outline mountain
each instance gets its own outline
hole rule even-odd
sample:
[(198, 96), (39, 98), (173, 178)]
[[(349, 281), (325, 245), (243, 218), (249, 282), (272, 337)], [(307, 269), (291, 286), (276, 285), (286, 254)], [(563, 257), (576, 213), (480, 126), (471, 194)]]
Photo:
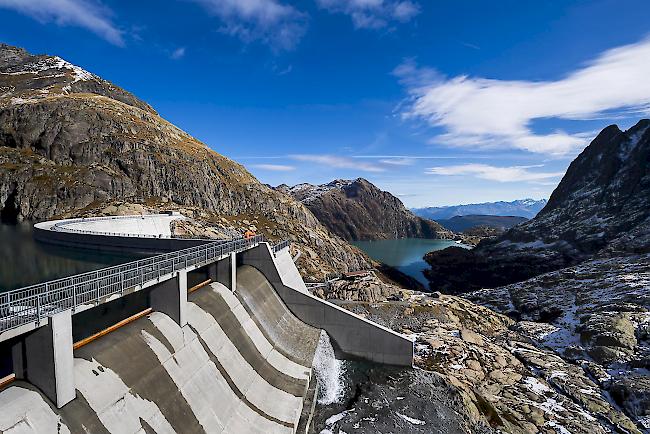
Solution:
[(528, 219), (524, 217), (512, 216), (478, 215), (458, 215), (448, 219), (440, 219), (436, 220), (439, 224), (448, 229), (455, 232), (462, 232), (472, 228), (483, 227), (494, 228), (501, 232), (502, 232), (520, 223), (527, 221)]
[(276, 189), (299, 200), (311, 210), (319, 221), (340, 237), (349, 241), (406, 238), (453, 239), (453, 234), (435, 222), (418, 217), (408, 210), (399, 199), (387, 192), (381, 190), (363, 178), (352, 180), (336, 180), (324, 185), (299, 184), (292, 187), (280, 184)]
[(529, 199), (525, 199), (508, 202), (503, 201), (439, 207), (428, 207), (411, 209), (415, 214), (421, 217), (434, 220), (447, 219), (457, 216), (474, 215), (518, 216), (525, 217), (529, 219), (534, 217), (548, 202), (544, 199), (539, 200)]
[(260, 232), (275, 240), (290, 238), (302, 252), (300, 266), (305, 275), (322, 275), (333, 270), (366, 268), (370, 262), (364, 254), (332, 234), (299, 202), (264, 186), (242, 166), (224, 157), (162, 118), (147, 104), (126, 91), (58, 57), (31, 54), (20, 48), (0, 44), (0, 219), (4, 222), (99, 214), (137, 207), (149, 209), (182, 208), (193, 217), (230, 226), (237, 230), (256, 222)]
[(484, 287), (493, 287), (520, 281), (542, 273), (574, 265), (592, 258), (622, 256), (650, 252), (650, 120), (643, 119), (626, 132), (622, 131), (615, 125), (605, 128), (571, 164), (543, 210), (533, 219), (514, 227), (498, 238), (484, 241), (471, 251), (450, 248), (442, 251), (429, 253), (426, 259), (432, 268), (425, 272), (433, 287), (455, 292), (463, 292)]

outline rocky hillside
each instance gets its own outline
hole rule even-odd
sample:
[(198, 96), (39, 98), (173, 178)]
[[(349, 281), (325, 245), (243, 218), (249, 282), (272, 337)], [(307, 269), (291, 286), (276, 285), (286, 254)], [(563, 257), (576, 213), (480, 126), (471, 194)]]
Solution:
[(32, 55), (19, 48), (0, 44), (0, 218), (6, 222), (49, 219), (53, 217), (100, 213), (119, 203), (125, 210), (137, 206), (153, 209), (186, 207), (198, 217), (257, 222), (261, 232), (274, 239), (290, 238), (302, 252), (301, 269), (309, 275), (320, 275), (332, 270), (364, 268), (368, 266), (367, 257), (331, 233), (299, 202), (275, 191), (262, 184), (240, 165), (224, 157), (162, 118), (147, 104), (114, 85), (57, 57)]
[(569, 362), (581, 367), (597, 384), (603, 396), (608, 396), (641, 427), (650, 430), (650, 378), (647, 374), (650, 367), (650, 255), (633, 256), (588, 261), (576, 266), (545, 274), (529, 280), (499, 288), (482, 290), (466, 295), (472, 300), (520, 320), (514, 328), (540, 346), (553, 350)]
[(436, 223), (416, 216), (407, 209), (400, 200), (388, 192), (382, 191), (362, 177), (355, 180), (336, 180), (328, 184), (321, 185), (301, 184), (291, 187), (285, 185), (277, 186), (277, 190), (292, 196), (307, 206), (321, 222), (333, 232), (348, 241), (405, 238), (453, 239), (453, 234)]
[[(318, 409), (315, 421), (316, 431), (372, 433), (382, 432), (419, 433), (452, 433), (459, 432), (488, 433), (573, 434), (643, 433), (644, 413), (648, 409), (647, 376), (613, 377), (603, 376), (603, 366), (592, 361), (565, 359), (548, 346), (540, 330), (547, 330), (549, 339), (554, 334), (543, 325), (526, 321), (517, 321), (459, 297), (435, 294), (428, 295), (405, 291), (394, 291), (402, 300), (379, 303), (357, 302), (339, 302), (343, 307), (415, 338), (416, 370), (350, 364), (345, 368), (358, 387), (350, 387), (342, 403)], [(622, 326), (626, 330), (625, 346), (631, 345), (628, 329)]]
[(507, 216), (517, 216), (524, 217), (528, 219), (535, 217), (540, 210), (546, 205), (547, 201), (544, 199), (539, 200), (529, 199), (523, 199), (508, 202), (504, 201), (437, 207), (428, 207), (411, 209), (415, 214), (424, 218), (436, 220), (453, 218), (455, 216), (478, 215)]
[(562, 180), (543, 209), (534, 219), (516, 226), (497, 239), (484, 241), (471, 252), (452, 248), (428, 254), (426, 259), (432, 268), (426, 273), (433, 287), (455, 292), (463, 292), (484, 287), (493, 287), (523, 280), (536, 275), (576, 264), (595, 257), (650, 253), (650, 120), (642, 120), (628, 131), (622, 131), (616, 126), (606, 127), (571, 164)]

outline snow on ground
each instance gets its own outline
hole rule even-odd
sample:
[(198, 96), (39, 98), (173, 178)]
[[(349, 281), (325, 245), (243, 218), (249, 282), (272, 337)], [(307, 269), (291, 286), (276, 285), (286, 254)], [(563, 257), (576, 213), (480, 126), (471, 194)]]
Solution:
[(398, 412), (396, 412), (397, 415), (406, 421), (412, 424), (417, 425), (424, 425), (426, 422), (422, 420), (416, 419), (405, 415)]

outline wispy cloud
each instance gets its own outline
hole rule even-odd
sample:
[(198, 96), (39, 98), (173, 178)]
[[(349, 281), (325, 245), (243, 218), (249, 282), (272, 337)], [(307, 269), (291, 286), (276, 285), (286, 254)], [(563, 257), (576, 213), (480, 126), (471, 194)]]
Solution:
[(296, 167), (288, 165), (270, 164), (254, 164), (249, 167), (251, 167), (263, 170), (281, 172), (292, 171), (296, 169)]
[(170, 54), (170, 58), (174, 60), (178, 60), (184, 57), (186, 52), (186, 48), (184, 47), (179, 47), (171, 52)]
[(501, 148), (513, 148), (548, 154), (564, 154), (585, 146), (589, 138), (586, 134), (572, 134), (559, 130), (546, 134), (536, 134), (530, 126), (534, 120), (552, 118), (570, 120), (586, 120), (602, 116), (610, 118), (622, 113), (629, 115), (650, 113), (650, 55), (650, 37), (639, 42), (606, 51), (584, 66), (556, 81), (510, 81), (460, 76), (446, 79), (433, 69), (418, 67), (413, 60), (407, 60), (394, 71), (411, 95), (404, 117), (424, 120), (432, 126), (444, 128), (445, 132), (432, 138), (432, 142), (455, 146)]
[(277, 0), (191, 0), (202, 6), (206, 10), (220, 19), (222, 24), (220, 31), (239, 38), (246, 43), (261, 41), (277, 50), (289, 50), (295, 47), (305, 33), (306, 27), (306, 15), (302, 13), (289, 4), (283, 3)]
[(407, 22), (420, 13), (420, 7), (418, 3), (408, 0), (317, 0), (319, 6), (333, 13), (342, 13), (350, 16), (356, 28), (376, 29), (385, 27), (391, 22)]
[(414, 164), (414, 160), (410, 158), (383, 158), (385, 159), (380, 159), (379, 162), (385, 164), (395, 166), (406, 166)]
[(449, 166), (433, 167), (426, 170), (427, 174), (450, 176), (471, 176), (482, 179), (503, 182), (539, 181), (554, 178), (559, 178), (565, 174), (562, 172), (538, 172), (529, 170), (540, 166), (522, 166), (500, 167), (482, 164), (465, 164)]
[(42, 23), (53, 22), (60, 26), (68, 25), (81, 27), (91, 31), (114, 45), (124, 46), (123, 32), (112, 22), (113, 14), (111, 10), (98, 1), (84, 0), (0, 0), (0, 7), (14, 10), (29, 16)]
[(293, 154), (288, 157), (297, 161), (312, 162), (335, 168), (350, 169), (359, 170), (369, 172), (382, 172), (386, 169), (378, 165), (359, 161), (356, 159), (330, 155), (314, 154)]

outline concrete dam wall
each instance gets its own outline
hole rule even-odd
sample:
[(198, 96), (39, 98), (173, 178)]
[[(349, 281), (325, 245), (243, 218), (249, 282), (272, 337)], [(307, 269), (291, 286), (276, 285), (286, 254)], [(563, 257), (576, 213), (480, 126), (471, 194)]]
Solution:
[(293, 433), (297, 428), (308, 389), (314, 352), (318, 341), (319, 331), (298, 321), (277, 298), (265, 296), (240, 285), (237, 291), (240, 297), (259, 300), (258, 304), (244, 304), (228, 289), (217, 282), (188, 294), (188, 325), (182, 328), (165, 314), (153, 312), (75, 351), (74, 369), (77, 398), (60, 409), (56, 409), (40, 392), (28, 383), (16, 382), (0, 392), (0, 432), (143, 433), (155, 432), (202, 433)]
[[(272, 247), (260, 237), (246, 239), (209, 243), (96, 271), (39, 284), (0, 294), (0, 362), (14, 373), (0, 381), (0, 434), (15, 433), (304, 433), (308, 428), (318, 389), (315, 373), (317, 346), (324, 344), (341, 358), (360, 358), (380, 363), (412, 366), (413, 343), (410, 339), (309, 294), (285, 243)], [(78, 231), (43, 230), (61, 237), (78, 240)], [(141, 237), (142, 242), (159, 238)], [(332, 347), (323, 333), (330, 335)]]

